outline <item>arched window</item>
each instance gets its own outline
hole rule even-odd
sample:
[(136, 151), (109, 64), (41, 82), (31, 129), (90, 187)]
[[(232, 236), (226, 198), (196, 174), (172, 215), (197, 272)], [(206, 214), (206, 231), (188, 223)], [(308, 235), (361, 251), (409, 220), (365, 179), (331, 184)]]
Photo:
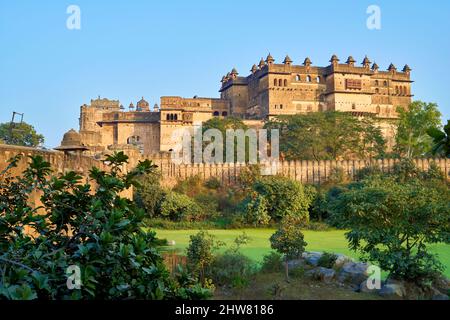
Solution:
[(404, 87), (404, 94), (407, 95), (408, 95), (408, 88), (406, 87)]
[(311, 82), (312, 79), (311, 76), (308, 75), (306, 78), (307, 83), (308, 82)]
[(388, 82), (386, 81), (384, 81), (384, 86), (387, 87), (388, 86)]
[(132, 136), (127, 139), (127, 144), (131, 144), (134, 145), (140, 143), (141, 139), (139, 136)]
[(280, 104), (280, 109), (283, 109), (283, 104)]
[(217, 117), (218, 115), (219, 117), (219, 112), (218, 111), (214, 111), (213, 116)]
[(228, 115), (227, 111), (223, 111), (222, 114), (223, 117), (226, 117)]
[(278, 109), (278, 105), (275, 105), (274, 108), (277, 109)]
[(274, 79), (274, 86), (277, 86), (278, 82), (277, 79)]
[(379, 86), (379, 81), (377, 80), (375, 80), (375, 85), (378, 86)]
[(288, 84), (286, 78), (284, 81), (284, 85), (286, 88)]
[(377, 94), (379, 94), (379, 89), (377, 87), (375, 90), (376, 95)]
[(300, 75), (296, 75), (295, 80), (297, 81), (301, 81), (301, 79)]
[(178, 115), (176, 113), (174, 116), (174, 120), (178, 120)]
[(319, 76), (318, 75), (316, 79), (317, 83), (320, 83), (321, 81), (321, 77)]
[(170, 115), (168, 113), (166, 116), (166, 120), (170, 120)]
[(396, 85), (395, 90), (396, 94), (399, 95), (399, 87), (397, 86)]
[(279, 79), (278, 84), (280, 87), (284, 85), (283, 84), (282, 79)]
[(354, 104), (352, 104), (352, 110), (355, 110), (356, 109), (356, 105)]

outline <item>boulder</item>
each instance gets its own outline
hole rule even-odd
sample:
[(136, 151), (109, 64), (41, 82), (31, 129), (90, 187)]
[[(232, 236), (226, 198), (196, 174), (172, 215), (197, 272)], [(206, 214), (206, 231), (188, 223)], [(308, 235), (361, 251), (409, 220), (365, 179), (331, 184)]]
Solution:
[(336, 274), (335, 270), (322, 267), (318, 267), (308, 271), (305, 274), (306, 276), (314, 279), (317, 280), (325, 282), (330, 282), (335, 278)]
[(313, 266), (317, 266), (318, 264), (319, 259), (321, 258), (322, 254), (321, 252), (310, 252), (305, 255), (304, 256), (305, 261), (309, 264)]
[(291, 269), (289, 270), (294, 269), (298, 267), (303, 267), (305, 262), (304, 261), (303, 259), (295, 259), (297, 260), (292, 260), (288, 261), (288, 268)]
[(376, 288), (371, 289), (368, 287), (367, 280), (364, 280), (360, 285), (358, 291), (364, 293), (377, 293), (381, 290)]
[(335, 263), (335, 267), (338, 268), (342, 267), (345, 264), (349, 262), (353, 262), (354, 261), (350, 258), (342, 254), (336, 254), (337, 257)]
[(368, 278), (367, 270), (369, 266), (367, 263), (347, 262), (343, 266), (339, 273), (338, 281), (344, 283), (349, 283), (358, 286)]
[(385, 298), (394, 299), (401, 299), (405, 297), (406, 295), (406, 291), (404, 283), (400, 281), (390, 280), (388, 280), (382, 287), (380, 291), (379, 290), (379, 295)]

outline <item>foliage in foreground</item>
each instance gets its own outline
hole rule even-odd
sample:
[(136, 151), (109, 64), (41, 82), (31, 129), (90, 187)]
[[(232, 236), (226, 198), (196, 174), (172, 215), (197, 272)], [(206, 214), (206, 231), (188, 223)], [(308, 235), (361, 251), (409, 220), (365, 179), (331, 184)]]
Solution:
[[(170, 276), (157, 249), (159, 244), (153, 232), (144, 232), (142, 223), (145, 213), (136, 207), (133, 202), (118, 194), (136, 184), (136, 177), (154, 169), (149, 161), (140, 162), (136, 169), (126, 174), (122, 173), (121, 167), (128, 159), (122, 152), (106, 158), (110, 166), (110, 173), (94, 168), (90, 170), (90, 178), (97, 187), (82, 183), (82, 177), (72, 171), (58, 177), (50, 177), (51, 172), (50, 165), (39, 156), (33, 157), (29, 166), (20, 177), (11, 177), (7, 170), (16, 165), (19, 158), (15, 158), (0, 177), (0, 268), (2, 275), (0, 286), (0, 299), (177, 299), (204, 298), (210, 296), (210, 291), (198, 285), (195, 278), (180, 273), (176, 280)], [(42, 207), (30, 206), (34, 192), (41, 194)], [(77, 269), (79, 267), (81, 284), (77, 280)]]

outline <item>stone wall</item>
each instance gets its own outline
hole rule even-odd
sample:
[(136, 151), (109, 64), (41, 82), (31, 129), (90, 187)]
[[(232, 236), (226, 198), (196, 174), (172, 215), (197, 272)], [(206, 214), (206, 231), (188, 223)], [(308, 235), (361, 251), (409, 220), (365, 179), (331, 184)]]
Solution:
[[(329, 160), (325, 161), (282, 161), (276, 166), (268, 167), (269, 172), (286, 176), (306, 184), (320, 184), (326, 182), (336, 170), (335, 168), (341, 168), (348, 179), (353, 180), (357, 171), (369, 165), (376, 165), (385, 172), (391, 172), (394, 166), (399, 160), (389, 159), (371, 160), (366, 161), (362, 160), (334, 161)], [(238, 178), (240, 171), (246, 166), (243, 164), (202, 164), (176, 165), (172, 163), (169, 158), (160, 158), (153, 162), (159, 166), (162, 176), (162, 180), (165, 185), (171, 185), (175, 184), (177, 180), (182, 180), (197, 175), (206, 180), (211, 177), (215, 177), (225, 183), (234, 183)], [(419, 169), (427, 170), (432, 162), (435, 162), (448, 179), (450, 181), (450, 159), (415, 159), (414, 161)]]
[[(352, 181), (357, 171), (371, 164), (377, 165), (385, 172), (390, 172), (399, 160), (389, 159), (380, 160), (314, 161), (280, 161), (278, 165), (266, 168), (271, 173), (286, 176), (306, 184), (320, 184), (326, 182), (337, 168), (341, 168), (348, 178)], [(172, 186), (179, 180), (183, 180), (189, 177), (198, 176), (205, 180), (211, 177), (215, 177), (228, 185), (236, 182), (240, 173), (246, 166), (245, 164), (201, 164), (175, 165), (172, 161), (169, 154), (156, 154), (149, 156), (143, 156), (138, 153), (129, 152), (129, 163), (124, 167), (125, 171), (135, 167), (139, 160), (150, 159), (160, 169), (162, 176), (162, 185)], [(24, 155), (17, 169), (13, 170), (13, 174), (19, 174), (26, 168), (27, 156), (40, 154), (51, 163), (54, 172), (61, 173), (72, 170), (76, 171), (87, 177), (89, 170), (94, 166), (104, 170), (109, 169), (103, 162), (90, 157), (79, 155), (70, 155), (55, 151), (48, 151), (30, 148), (0, 145), (0, 171), (6, 168), (9, 159), (18, 154)], [(415, 159), (414, 161), (420, 169), (426, 170), (434, 161), (450, 181), (450, 159)], [(128, 196), (131, 196), (131, 189)]]

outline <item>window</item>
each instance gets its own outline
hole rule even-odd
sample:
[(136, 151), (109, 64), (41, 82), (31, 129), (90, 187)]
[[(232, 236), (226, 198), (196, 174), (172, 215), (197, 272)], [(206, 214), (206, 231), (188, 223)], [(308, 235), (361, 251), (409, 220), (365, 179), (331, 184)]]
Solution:
[(178, 120), (178, 115), (176, 113), (174, 116), (174, 120)]
[(308, 82), (311, 82), (312, 79), (311, 76), (308, 75), (306, 78), (307, 83)]
[(379, 81), (377, 80), (375, 80), (375, 85), (378, 86), (379, 86)]
[(279, 79), (278, 84), (280, 87), (284, 85), (283, 84), (282, 79)]
[(395, 88), (395, 92), (398, 96), (399, 94), (399, 88), (397, 85)]
[(300, 75), (296, 75), (295, 80), (297, 81), (301, 81), (301, 79)]
[(280, 109), (283, 109), (283, 104), (280, 104)]
[(218, 115), (219, 117), (219, 112), (218, 111), (214, 111), (213, 116), (217, 117)]
[(168, 113), (166, 116), (166, 120), (170, 120), (170, 115)]
[(379, 94), (379, 89), (377, 87), (375, 90), (376, 95), (377, 94)]
[(284, 82), (284, 86), (287, 87), (288, 83), (287, 85), (287, 80), (285, 78)]
[(227, 111), (223, 111), (222, 114), (223, 117), (226, 117), (228, 115)]
[(276, 79), (274, 79), (274, 86), (277, 86), (278, 82), (278, 80)]
[(322, 82), (321, 81), (321, 77), (319, 76), (317, 76), (316, 81), (318, 83)]
[(384, 81), (384, 86), (387, 87), (388, 86), (388, 82), (386, 81)]

